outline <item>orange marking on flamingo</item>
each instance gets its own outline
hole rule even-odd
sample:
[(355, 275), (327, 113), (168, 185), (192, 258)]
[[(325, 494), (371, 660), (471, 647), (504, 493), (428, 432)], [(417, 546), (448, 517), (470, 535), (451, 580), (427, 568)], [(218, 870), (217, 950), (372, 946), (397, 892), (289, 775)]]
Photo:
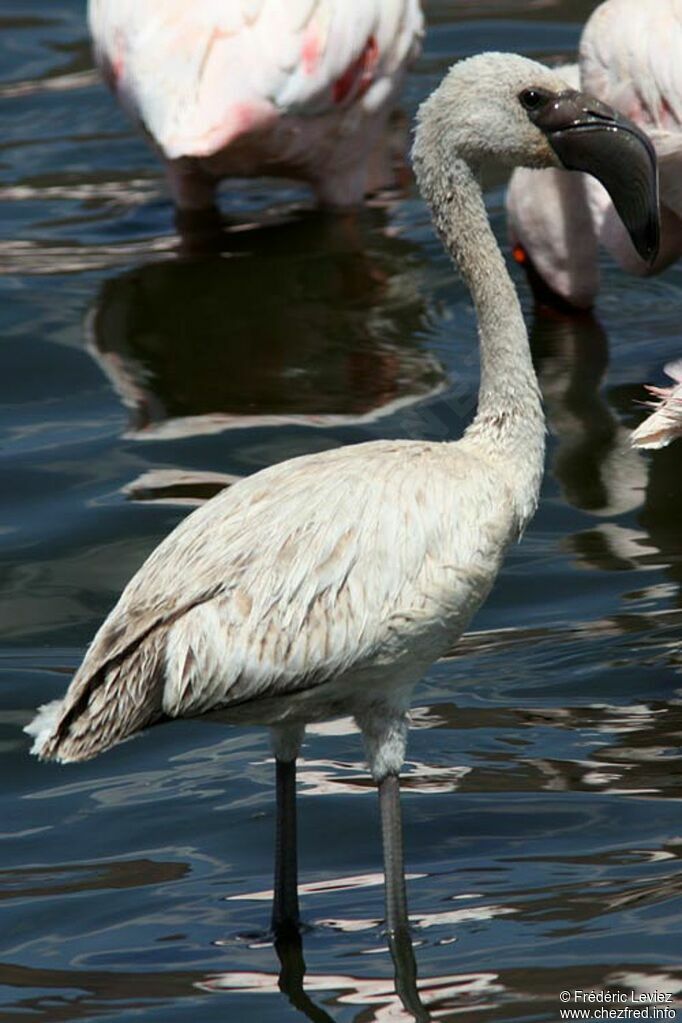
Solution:
[(512, 251), (513, 258), (517, 264), (524, 266), (528, 261), (528, 257), (523, 245), (517, 244)]

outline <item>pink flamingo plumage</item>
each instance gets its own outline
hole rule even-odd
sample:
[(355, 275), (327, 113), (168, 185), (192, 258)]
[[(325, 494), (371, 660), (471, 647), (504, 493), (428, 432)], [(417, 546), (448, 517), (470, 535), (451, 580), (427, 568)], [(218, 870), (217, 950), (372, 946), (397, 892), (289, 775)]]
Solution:
[(180, 216), (215, 211), (215, 191), (220, 178), (271, 175), (302, 179), (311, 185), (321, 206), (346, 208), (360, 203), (370, 186), (370, 162), (411, 58), (417, 53), (424, 25), (419, 0), (191, 0), (89, 0), (89, 19), (96, 61), (118, 99), (144, 129), (166, 163), (172, 195)]

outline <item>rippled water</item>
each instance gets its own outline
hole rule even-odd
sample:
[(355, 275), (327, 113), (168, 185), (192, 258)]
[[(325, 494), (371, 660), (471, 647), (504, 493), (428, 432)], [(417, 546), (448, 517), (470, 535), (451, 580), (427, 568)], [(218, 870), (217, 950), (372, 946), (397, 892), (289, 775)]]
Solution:
[[(377, 810), (352, 726), (342, 721), (311, 729), (301, 768), (301, 862), (308, 1003), (294, 1007), (278, 989), (278, 962), (270, 944), (244, 938), (267, 924), (272, 855), (273, 773), (264, 732), (185, 722), (162, 728), (91, 763), (68, 769), (34, 762), (21, 729), (34, 706), (62, 691), (89, 638), (134, 568), (195, 500), (224, 484), (201, 473), (243, 474), (298, 453), (378, 436), (446, 437), (460, 433), (476, 397), (472, 310), (415, 197), (366, 212), (357, 225), (330, 223), (300, 211), (307, 195), (297, 188), (254, 181), (225, 189), (224, 206), (235, 225), (232, 257), (191, 263), (175, 255), (170, 209), (157, 164), (92, 73), (84, 28), (84, 3), (73, 0), (5, 0), (0, 7), (0, 429), (2, 575), (0, 865), (0, 1019), (7, 1020), (291, 1021), (305, 1017), (369, 1023), (401, 1018), (384, 941)], [(522, 544), (512, 551), (494, 593), (455, 655), (434, 667), (419, 690), (404, 787), (406, 848), (422, 998), (437, 1019), (556, 1020), (563, 988), (682, 991), (682, 820), (681, 816), (682, 444), (648, 457), (627, 448), (643, 380), (660, 380), (660, 366), (680, 353), (681, 266), (648, 283), (626, 279), (604, 263), (604, 289), (594, 319), (537, 315), (521, 280), (552, 432), (541, 508)], [(592, 2), (440, 2), (429, 3), (430, 34), (404, 97), (408, 117), (452, 59), (485, 48), (512, 49), (550, 59), (571, 54)], [(501, 186), (488, 194), (496, 231), (504, 237)]]

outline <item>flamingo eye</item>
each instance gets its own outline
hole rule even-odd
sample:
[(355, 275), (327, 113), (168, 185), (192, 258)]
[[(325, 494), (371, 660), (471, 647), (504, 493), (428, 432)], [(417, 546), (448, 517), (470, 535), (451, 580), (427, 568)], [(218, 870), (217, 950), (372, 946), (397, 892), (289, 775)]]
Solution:
[(546, 104), (549, 98), (547, 93), (538, 89), (529, 88), (522, 91), (519, 95), (519, 99), (523, 107), (528, 111), (536, 111)]

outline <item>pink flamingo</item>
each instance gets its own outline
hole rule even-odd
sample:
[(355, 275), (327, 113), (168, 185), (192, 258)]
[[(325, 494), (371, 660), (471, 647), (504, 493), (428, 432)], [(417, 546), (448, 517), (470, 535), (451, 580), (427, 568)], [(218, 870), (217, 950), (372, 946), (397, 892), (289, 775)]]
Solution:
[(409, 62), (416, 55), (424, 26), (419, 0), (191, 0), (89, 0), (89, 20), (96, 62), (120, 102), (144, 129), (165, 162), (180, 227), (194, 215), (215, 217), (215, 190), (221, 177), (268, 175), (301, 179), (311, 185), (321, 206), (341, 209), (357, 205), (375, 183), (370, 180), (372, 160)]
[(637, 254), (605, 190), (594, 179), (555, 169), (537, 171), (517, 169), (512, 177), (507, 198), (508, 221), (515, 258), (529, 269), (533, 280), (573, 306), (588, 308), (594, 303), (599, 289), (598, 248), (602, 244), (625, 272), (642, 276), (661, 272), (682, 255), (682, 65), (678, 57), (682, 50), (682, 0), (658, 0), (646, 3), (641, 0), (607, 0), (596, 9), (586, 24), (580, 43), (579, 66), (560, 69), (564, 77), (625, 114), (648, 133), (656, 149), (660, 168), (661, 214), (661, 243), (658, 257), (649, 265)]
[(655, 400), (649, 403), (654, 412), (632, 433), (631, 440), (634, 447), (658, 449), (666, 446), (674, 440), (682, 436), (682, 360), (666, 365), (665, 372), (676, 383), (666, 388), (648, 386), (647, 390), (651, 393)]

